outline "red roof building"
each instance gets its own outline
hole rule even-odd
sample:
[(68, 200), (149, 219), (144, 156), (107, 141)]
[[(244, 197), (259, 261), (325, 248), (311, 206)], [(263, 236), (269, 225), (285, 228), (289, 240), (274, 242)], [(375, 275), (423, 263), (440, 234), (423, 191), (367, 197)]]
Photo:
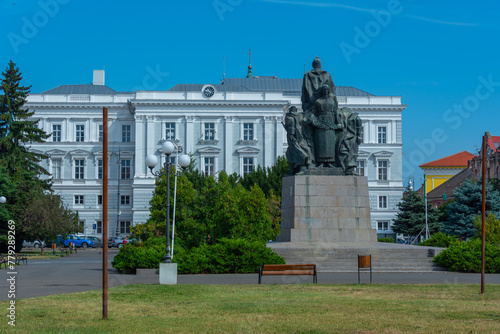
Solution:
[(426, 191), (428, 193), (447, 181), (465, 169), (469, 167), (469, 161), (473, 159), (475, 155), (466, 151), (464, 151), (436, 160), (418, 166), (424, 170)]

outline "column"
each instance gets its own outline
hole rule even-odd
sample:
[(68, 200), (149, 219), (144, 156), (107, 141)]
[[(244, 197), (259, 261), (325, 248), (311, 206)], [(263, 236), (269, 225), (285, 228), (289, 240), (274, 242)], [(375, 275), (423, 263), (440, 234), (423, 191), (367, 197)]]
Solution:
[(185, 147), (184, 154), (188, 154), (193, 153), (194, 155), (194, 139), (199, 137), (198, 136), (194, 134), (194, 116), (185, 116), (185, 120), (186, 124), (185, 129)]
[(229, 175), (234, 172), (232, 164), (233, 142), (233, 136), (234, 120), (233, 116), (226, 116), (225, 121), (224, 148), (224, 166), (218, 170), (225, 169)]
[[(270, 116), (264, 116), (264, 126), (263, 141), (262, 145), (264, 152), (264, 161), (262, 165), (264, 167), (270, 167), (272, 166), (274, 162), (273, 155), (273, 149), (272, 140), (273, 142), (275, 136), (273, 135), (272, 130), (272, 117)], [(271, 141), (271, 143), (268, 142)]]
[(134, 178), (138, 177), (143, 178), (141, 177), (146, 177), (147, 173), (145, 162), (145, 156), (149, 153), (146, 147), (146, 139), (144, 135), (145, 131), (145, 125), (143, 116), (136, 116), (135, 119), (135, 172)]

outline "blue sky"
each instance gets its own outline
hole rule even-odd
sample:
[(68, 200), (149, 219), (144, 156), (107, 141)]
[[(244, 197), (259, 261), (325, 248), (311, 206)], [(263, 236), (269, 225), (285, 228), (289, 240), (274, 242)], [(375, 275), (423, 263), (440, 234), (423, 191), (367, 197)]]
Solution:
[(324, 69), (331, 73), (336, 85), (353, 86), (373, 94), (402, 96), (403, 103), (409, 105), (403, 113), (404, 184), (411, 174), (419, 184), (423, 175), (417, 165), (465, 150), (475, 153), (485, 131), (500, 136), (500, 22), (500, 4), (491, 1), (411, 0), (358, 1), (232, 0), (180, 1), (114, 1), (44, 0), (38, 1), (0, 0), (0, 67), (3, 71), (11, 58), (24, 74), (23, 84), (32, 86), (32, 93), (39, 93), (62, 84), (83, 84), (91, 82), (93, 69), (106, 69), (106, 85), (118, 91), (141, 89), (165, 90), (179, 83), (218, 83), (222, 78), (224, 56), (226, 77), (244, 77), (248, 64), (248, 48), (252, 49), (253, 75), (276, 75), (281, 78), (302, 78), (305, 63), (308, 70), (315, 55), (321, 57)]

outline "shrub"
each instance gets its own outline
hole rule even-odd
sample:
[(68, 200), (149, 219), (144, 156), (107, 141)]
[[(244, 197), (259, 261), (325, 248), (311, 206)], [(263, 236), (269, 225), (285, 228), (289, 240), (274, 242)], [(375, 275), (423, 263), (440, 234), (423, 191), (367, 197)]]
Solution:
[[(175, 244), (173, 262), (178, 263), (178, 270), (179, 274), (223, 273), (252, 273), (257, 272), (259, 267), (263, 264), (285, 264), (284, 259), (263, 243), (256, 241), (251, 242), (243, 239), (230, 239), (224, 238), (219, 241), (221, 242), (211, 245), (204, 244), (199, 247), (193, 248), (186, 250)], [(146, 242), (123, 246), (112, 262), (112, 266), (121, 272), (132, 274), (139, 268), (157, 269), (164, 258), (165, 254), (165, 237), (160, 238), (150, 238)]]
[[(500, 244), (500, 220), (496, 216), (496, 215), (490, 212), (487, 217), (485, 221), (485, 238), (486, 242), (494, 244)], [(482, 217), (478, 214), (474, 219), (474, 224), (477, 229), (477, 235), (480, 239), (482, 236)]]
[(243, 239), (232, 239), (222, 238), (219, 243), (211, 245), (204, 244), (199, 247), (190, 249), (189, 251), (183, 250), (176, 253), (174, 261), (178, 263), (178, 270), (180, 274), (223, 273), (253, 273), (258, 272), (259, 266), (266, 264), (285, 264), (284, 259), (263, 243), (256, 241), (247, 241)]
[[(465, 242), (459, 242), (450, 244), (449, 248), (448, 248), (436, 256), (433, 261), (440, 266), (452, 271), (471, 272), (481, 272), (481, 240), (476, 239)], [(500, 272), (500, 250), (498, 246), (486, 243), (485, 248), (485, 271), (491, 273)]]
[(378, 243), (379, 242), (394, 243), (394, 239), (391, 237), (385, 237), (381, 238), (381, 237), (376, 238), (378, 239)]
[(161, 238), (151, 238), (143, 243), (137, 243), (133, 245), (128, 244), (119, 249), (119, 253), (114, 258), (111, 264), (114, 268), (123, 273), (134, 274), (138, 268), (155, 269), (159, 268), (159, 263), (163, 261), (165, 254), (165, 237)]
[(438, 232), (434, 234), (429, 239), (419, 243), (419, 245), (423, 246), (438, 247), (442, 247), (447, 248), (451, 245), (449, 244), (458, 243), (458, 239), (455, 237), (445, 234), (441, 232)]

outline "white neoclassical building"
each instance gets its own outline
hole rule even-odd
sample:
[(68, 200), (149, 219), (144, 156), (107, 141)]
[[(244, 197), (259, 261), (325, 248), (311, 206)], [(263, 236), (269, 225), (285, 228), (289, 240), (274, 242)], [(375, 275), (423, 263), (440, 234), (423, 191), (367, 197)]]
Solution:
[[(117, 92), (105, 85), (104, 71), (94, 71), (93, 84), (79, 85), (63, 85), (39, 94), (30, 94), (27, 107), (35, 112), (34, 118), (39, 120), (39, 127), (53, 135), (44, 143), (31, 145), (32, 150), (47, 154), (49, 158), (41, 163), (52, 175), (54, 189), (69, 207), (79, 212), (81, 227), (86, 234), (102, 235), (102, 163), (103, 107), (108, 107), (109, 201), (109, 235), (128, 233), (131, 225), (144, 222), (149, 218), (149, 205), (155, 182), (145, 163), (145, 157), (153, 153), (162, 158), (159, 150), (164, 140), (171, 140), (178, 144), (184, 153), (192, 154), (200, 170), (211, 175), (223, 170), (229, 173), (250, 173), (257, 165), (272, 166), (278, 157), (284, 155), (287, 147), (286, 136), (282, 123), (286, 107), (292, 105), (300, 110), (302, 79), (280, 79), (276, 77), (226, 78), (219, 84), (179, 84), (166, 91)], [(405, 109), (400, 96), (375, 96), (356, 88), (338, 86), (336, 91), (340, 107), (347, 106), (359, 114), (363, 122), (363, 141), (359, 150), (358, 172), (368, 177), (369, 185), (372, 227), (382, 234), (389, 233), (403, 191), (402, 172), (402, 132), (401, 113)]]

